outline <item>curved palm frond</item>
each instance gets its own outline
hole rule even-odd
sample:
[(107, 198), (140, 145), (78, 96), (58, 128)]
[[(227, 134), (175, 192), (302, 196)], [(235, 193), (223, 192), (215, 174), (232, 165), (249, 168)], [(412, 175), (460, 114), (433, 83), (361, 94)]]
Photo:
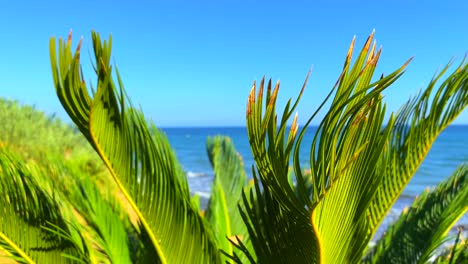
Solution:
[(98, 34), (93, 32), (93, 45), (96, 63), (95, 68), (98, 77), (97, 86), (92, 95), (90, 95), (80, 69), (80, 44), (74, 56), (71, 50), (71, 34), (67, 43), (60, 40), (57, 54), (55, 38), (50, 40), (50, 54), (55, 87), (60, 101), (71, 118), (103, 160), (121, 191), (136, 213), (143, 228), (142, 233), (147, 234), (152, 247), (145, 249), (155, 251), (158, 258), (152, 260), (163, 263), (186, 263), (190, 262), (205, 263), (209, 262), (216, 263), (220, 261), (220, 255), (213, 238), (203, 221), (193, 206), (185, 177), (163, 133), (157, 130), (151, 132), (142, 114), (130, 105), (123, 89), (123, 85), (117, 70), (118, 85), (120, 89), (116, 88), (112, 76), (112, 69), (110, 65), (111, 39), (102, 43)]
[[(258, 187), (256, 193), (257, 199), (243, 199), (247, 206), (244, 215), (253, 228), (275, 230), (264, 245), (254, 243), (263, 253), (258, 262), (267, 260), (274, 261), (281, 255), (286, 260), (321, 262), (345, 260), (348, 254), (357, 248), (349, 246), (350, 242), (345, 236), (355, 235), (355, 230), (341, 228), (341, 224), (352, 227), (354, 218), (339, 206), (350, 205), (356, 207), (358, 217), (363, 214), (362, 208), (372, 189), (358, 194), (353, 187), (366, 187), (370, 180), (357, 177), (359, 171), (369, 175), (373, 168), (364, 166), (364, 162), (374, 159), (382, 149), (388, 130), (381, 136), (380, 132), (384, 115), (384, 109), (380, 102), (380, 92), (396, 80), (401, 74), (406, 64), (395, 72), (375, 83), (369, 84), (381, 51), (375, 53), (375, 43), (370, 51), (371, 35), (352, 68), (350, 64), (354, 40), (348, 53), (343, 73), (337, 83), (337, 91), (330, 110), (320, 126), (313, 143), (311, 152), (312, 194), (308, 194), (307, 185), (298, 161), (300, 143), (305, 132), (304, 127), (295, 144), (298, 127), (296, 116), (292, 122), (289, 135), (285, 133), (288, 121), (297, 105), (306, 84), (307, 78), (298, 98), (292, 106), (290, 100), (286, 106), (279, 125), (275, 113), (275, 106), (279, 83), (272, 92), (270, 80), (267, 88), (265, 114), (262, 114), (264, 81), (262, 80), (258, 95), (255, 97), (255, 83), (249, 98), (247, 108), (247, 124), (250, 142), (264, 196)], [(291, 186), (289, 175), (290, 170), (289, 163), (294, 149), (294, 169), (296, 178), (297, 190)], [(275, 221), (266, 220), (270, 214), (276, 214)], [(304, 126), (306, 127), (315, 116), (317, 111)], [(341, 177), (346, 179), (339, 182), (335, 182)], [(287, 232), (280, 232), (287, 225)], [(265, 220), (259, 223), (255, 218)], [(336, 220), (327, 216), (337, 216)], [(340, 246), (340, 251), (334, 246)], [(331, 205), (338, 206), (331, 209)]]
[(372, 199), (372, 204), (367, 210), (369, 226), (368, 231), (373, 235), (379, 225), (423, 161), (437, 137), (468, 105), (468, 63), (463, 61), (440, 85), (438, 89), (433, 93), (437, 83), (449, 69), (450, 63), (437, 75), (433, 79), (421, 95), (410, 100), (402, 107), (396, 115), (395, 122), (390, 135), (390, 140), (381, 156), (374, 174), (382, 177), (382, 183), (378, 187), (377, 193)]
[(388, 124), (384, 125), (385, 107), (380, 93), (400, 77), (409, 61), (394, 72), (376, 82), (372, 82), (374, 72), (382, 50), (375, 51), (376, 44), (371, 45), (373, 38), (373, 33), (367, 40), (355, 62), (351, 64), (354, 45), (354, 39), (348, 52), (343, 71), (337, 83), (337, 90), (331, 106), (318, 128), (311, 146), (310, 168), (312, 181), (312, 187), (311, 201), (309, 207), (311, 211), (311, 221), (320, 242), (320, 262), (327, 263), (355, 263), (361, 259), (363, 250), (367, 247), (368, 236), (366, 218), (366, 210), (382, 178), (373, 176), (374, 170), (386, 144), (394, 120), (391, 116)]
[[(253, 170), (256, 188), (243, 197), (245, 207), (241, 212), (249, 231), (258, 262), (268, 262), (281, 260), (320, 263), (355, 263), (360, 261), (369, 242), (376, 230), (376, 219), (381, 220), (380, 210), (386, 211), (403, 189), (404, 185), (387, 185), (392, 178), (391, 173), (382, 173), (384, 169), (395, 167), (394, 159), (389, 159), (387, 154), (395, 140), (395, 129), (401, 122), (401, 113), (385, 122), (385, 108), (381, 93), (397, 80), (403, 73), (409, 61), (387, 76), (373, 82), (373, 76), (381, 51), (376, 51), (372, 33), (355, 61), (351, 63), (354, 46), (354, 39), (348, 52), (343, 71), (335, 87), (336, 92), (329, 110), (320, 124), (312, 143), (310, 154), (310, 176), (305, 176), (299, 162), (299, 148), (307, 127), (317, 113), (313, 114), (297, 138), (297, 116), (292, 122), (289, 135), (286, 135), (286, 127), (303, 91), (293, 105), (289, 101), (279, 122), (275, 110), (279, 82), (273, 91), (270, 80), (266, 94), (265, 112), (263, 114), (263, 79), (257, 96), (255, 82), (249, 97), (247, 107), (247, 124), (249, 140), (257, 168)], [(450, 91), (440, 90), (435, 97), (435, 103), (429, 108), (430, 112), (439, 113), (443, 124), (433, 131), (435, 136), (466, 106), (465, 71), (462, 67), (457, 70), (457, 78), (450, 77), (445, 83), (450, 83)], [(292, 150), (296, 187), (291, 186), (288, 175)], [(430, 120), (421, 126), (424, 131), (438, 125), (435, 117), (431, 115)], [(381, 203), (382, 188), (394, 188), (387, 193), (394, 199), (389, 202), (385, 198)], [(409, 109), (408, 114), (420, 115), (420, 111)], [(402, 170), (406, 170), (403, 162), (398, 164)], [(404, 177), (409, 180), (415, 171)], [(436, 136), (430, 138), (431, 145)], [(430, 94), (429, 88), (424, 94)]]
[(370, 263), (426, 263), (433, 254), (435, 250), (446, 240), (445, 236), (453, 225), (468, 209), (468, 164), (462, 164), (448, 179), (444, 181), (435, 189), (429, 192), (424, 192), (417, 198), (409, 209), (405, 209), (399, 219), (387, 229), (386, 234), (379, 240), (366, 257), (366, 261)]
[[(287, 134), (288, 123), (298, 103), (307, 82), (308, 75), (301, 92), (295, 102), (288, 101), (280, 121), (276, 115), (276, 101), (279, 88), (279, 81), (272, 90), (272, 81), (268, 82), (264, 99), (265, 79), (260, 82), (258, 94), (256, 95), (256, 84), (253, 85), (247, 104), (247, 126), (249, 141), (256, 166), (252, 170), (254, 181), (254, 185), (248, 192), (243, 194), (243, 206), (241, 206), (241, 215), (246, 223), (255, 253), (251, 253), (246, 246), (241, 243), (238, 248), (245, 252), (251, 262), (266, 263), (286, 262), (299, 263), (305, 261), (313, 261), (318, 259), (317, 240), (313, 233), (308, 212), (295, 195), (295, 191), (291, 185), (289, 161), (291, 157), (298, 129), (297, 116), (295, 116)], [(265, 99), (265, 111), (263, 108)]]
[(44, 182), (47, 177), (46, 172), (32, 164), (27, 165), (21, 158), (5, 148), (0, 146), (0, 254), (21, 263), (85, 263), (89, 261), (88, 249), (85, 244), (82, 237), (76, 227), (69, 224), (69, 218), (63, 215), (64, 210), (58, 202), (51, 195), (51, 186)]
[[(236, 250), (234, 246), (240, 239), (246, 245), (250, 243), (247, 230), (239, 212), (238, 205), (241, 199), (242, 191), (247, 182), (247, 177), (241, 157), (236, 150), (232, 141), (229, 137), (219, 136), (207, 138), (207, 151), (214, 173), (214, 180), (212, 188), (211, 195), (205, 215), (213, 230), (214, 234), (217, 239), (219, 246), (227, 256), (233, 256)], [(247, 259), (242, 257), (241, 252), (237, 252), (241, 262), (245, 262)]]

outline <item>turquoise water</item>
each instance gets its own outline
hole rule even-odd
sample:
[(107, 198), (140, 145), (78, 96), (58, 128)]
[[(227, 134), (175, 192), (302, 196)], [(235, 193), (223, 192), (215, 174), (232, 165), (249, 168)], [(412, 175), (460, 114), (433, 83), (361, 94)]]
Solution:
[[(242, 155), (246, 172), (250, 174), (253, 161), (248, 142), (246, 128), (244, 127), (214, 127), (210, 128), (167, 128), (163, 129), (167, 135), (170, 142), (175, 151), (178, 158), (187, 173), (190, 188), (192, 192), (199, 193), (201, 197), (209, 197), (211, 183), (213, 179), (213, 175), (206, 151), (206, 140), (208, 136), (223, 135), (231, 137), (238, 152)], [(458, 165), (464, 162), (468, 162), (468, 126), (457, 126), (453, 125), (444, 130), (435, 142), (426, 158), (394, 206), (383, 224), (383, 229), (391, 221), (398, 216), (403, 208), (411, 204), (415, 197), (425, 189), (435, 186), (445, 178), (451, 175)], [(302, 167), (308, 169), (310, 148), (311, 142), (316, 129), (312, 127), (308, 131), (303, 141), (300, 153)], [(468, 224), (468, 217), (465, 216), (461, 221), (462, 224)]]

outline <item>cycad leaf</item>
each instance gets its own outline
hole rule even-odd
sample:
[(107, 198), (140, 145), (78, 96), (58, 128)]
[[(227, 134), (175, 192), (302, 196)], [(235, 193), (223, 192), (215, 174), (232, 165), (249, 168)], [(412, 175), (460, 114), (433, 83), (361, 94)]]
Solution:
[[(292, 188), (288, 177), (291, 148), (293, 148), (297, 130), (297, 119), (293, 120), (289, 137), (285, 134), (286, 125), (297, 103), (290, 107), (290, 101), (286, 106), (279, 123), (275, 113), (275, 106), (279, 84), (272, 90), (271, 81), (267, 87), (265, 110), (263, 115), (263, 80), (257, 96), (255, 83), (249, 98), (247, 108), (247, 124), (250, 143), (257, 168), (254, 175), (258, 172), (257, 189), (248, 198), (244, 197), (245, 207), (243, 214), (259, 261), (274, 261), (282, 258), (277, 254), (283, 254), (283, 258), (290, 260), (301, 254), (306, 261), (329, 263), (355, 263), (361, 260), (363, 253), (376, 229), (376, 218), (380, 221), (383, 216), (378, 210), (386, 211), (394, 200), (383, 205), (374, 203), (380, 202), (381, 188), (394, 188), (388, 193), (395, 199), (405, 185), (386, 186), (385, 180), (391, 182), (391, 175), (384, 174), (382, 170), (394, 166), (394, 159), (388, 159), (387, 153), (395, 140), (393, 125), (402, 118), (390, 117), (388, 123), (384, 123), (385, 115), (385, 106), (382, 102), (381, 92), (387, 88), (401, 76), (409, 61), (394, 72), (372, 83), (373, 75), (381, 51), (375, 51), (375, 44), (371, 46), (373, 34), (367, 41), (355, 62), (351, 63), (354, 40), (350, 48), (343, 71), (337, 83), (337, 90), (330, 109), (319, 126), (311, 148), (311, 189), (307, 190), (308, 185), (299, 164), (298, 151), (305, 129), (300, 134), (294, 152), (294, 169), (296, 176), (296, 190)], [(435, 102), (429, 111), (441, 114), (440, 119), (444, 122), (437, 134), (466, 106), (466, 93), (463, 78), (465, 70), (461, 67), (457, 70), (458, 80), (448, 80), (450, 92), (439, 91), (435, 97)], [(289, 237), (281, 236), (281, 232), (271, 233), (267, 229), (273, 230), (280, 222), (283, 228), (287, 227)], [(294, 242), (297, 237), (300, 229), (303, 240), (307, 240), (308, 248)], [(439, 123), (432, 114), (430, 120), (423, 125), (426, 129)], [(285, 244), (297, 250), (292, 255), (287, 251), (281, 251)], [(278, 221), (273, 225), (272, 221), (267, 219), (270, 214), (278, 215)], [(420, 115), (420, 110), (408, 109), (409, 114)], [(402, 162), (397, 166), (405, 170), (406, 163)], [(255, 228), (262, 230), (262, 225), (267, 230), (263, 233), (257, 232)], [(414, 171), (405, 177), (409, 180)], [(424, 93), (430, 95), (430, 88)], [(314, 114), (305, 126), (313, 119)], [(303, 221), (310, 221), (309, 225)]]
[[(311, 169), (314, 187), (312, 197), (313, 204), (317, 201), (317, 206), (313, 208), (312, 219), (313, 225), (317, 227), (321, 243), (322, 260), (326, 263), (357, 262), (362, 258), (362, 254), (377, 228), (375, 220), (384, 218), (379, 209), (388, 210), (415, 171), (411, 169), (414, 164), (419, 165), (427, 152), (417, 154), (418, 159), (405, 161), (405, 155), (392, 159), (386, 154), (396, 140), (393, 124), (394, 120), (392, 116), (387, 124), (383, 123), (385, 108), (381, 102), (380, 92), (394, 82), (401, 74), (406, 64), (395, 72), (372, 84), (368, 83), (380, 53), (374, 55), (371, 48), (366, 64), (359, 65), (359, 58), (353, 67), (362, 68), (361, 73), (353, 80), (346, 82), (349, 78), (347, 73), (355, 70), (348, 71), (346, 65), (336, 95), (343, 98), (334, 101), (330, 110), (320, 125), (311, 150)], [(466, 74), (464, 67), (457, 69), (457, 77), (450, 76), (446, 83), (436, 95), (432, 107), (423, 109), (433, 113), (427, 117), (428, 121), (420, 123), (420, 130), (433, 131), (433, 138), (419, 133), (418, 144), (410, 143), (415, 148), (428, 150), (435, 138), (466, 105), (467, 90), (464, 86)], [(405, 171), (404, 181), (400, 179), (401, 175), (392, 175), (394, 171), (387, 168), (396, 168)], [(426, 116), (417, 109), (408, 109), (407, 115)], [(435, 118), (434, 113), (440, 114), (443, 125)], [(395, 128), (400, 125), (401, 116), (397, 115)], [(428, 99), (431, 92), (430, 88), (424, 92)], [(382, 199), (383, 195), (389, 195), (392, 199)], [(366, 44), (361, 54), (370, 46)], [(370, 88), (374, 88), (366, 93), (361, 93)], [(341, 89), (352, 90), (341, 93)]]
[(52, 68), (56, 90), (62, 104), (72, 119), (104, 161), (117, 185), (136, 213), (154, 248), (159, 258), (158, 262), (167, 263), (184, 263), (193, 262), (198, 263), (219, 262), (220, 258), (215, 242), (192, 204), (186, 181), (165, 136), (159, 130), (150, 131), (144, 117), (127, 102), (119, 75), (117, 74), (120, 91), (117, 90), (112, 78), (112, 69), (110, 64), (111, 41), (102, 43), (98, 34), (93, 33), (93, 44), (96, 61), (97, 85), (94, 95), (90, 96), (80, 71), (79, 49), (72, 57), (70, 40), (66, 45), (60, 41), (58, 57), (56, 53), (55, 40), (51, 38), (50, 47)]
[(370, 48), (373, 36), (371, 34), (354, 64), (350, 64), (354, 43), (353, 41), (345, 63), (345, 67), (337, 85), (337, 91), (330, 109), (320, 124), (312, 144), (310, 162), (313, 188), (312, 195), (311, 220), (320, 242), (320, 261), (324, 263), (355, 263), (361, 259), (363, 251), (367, 245), (368, 234), (365, 219), (365, 211), (381, 179), (373, 176), (374, 169), (388, 139), (390, 129), (393, 123), (392, 117), (384, 130), (385, 107), (381, 101), (382, 97), (380, 93), (394, 82), (402, 73), (405, 68), (406, 64), (384, 78), (372, 83), (372, 77), (380, 55), (380, 50), (375, 53), (375, 44)]
[[(24, 161), (16, 155), (0, 145), (0, 255), (6, 255), (21, 263), (75, 263), (65, 257), (63, 253), (83, 262), (88, 259), (81, 237), (75, 230), (71, 229), (63, 215), (60, 205), (50, 196), (45, 183), (39, 183), (40, 180), (47, 179), (46, 172), (32, 164), (26, 165)], [(78, 240), (72, 241), (56, 234), (57, 228), (69, 238), (77, 237)]]
[(447, 233), (453, 225), (468, 209), (468, 164), (464, 164), (458, 168), (453, 175), (440, 184), (436, 189), (429, 192), (424, 192), (421, 196), (417, 198), (409, 209), (405, 209), (398, 220), (388, 228), (385, 235), (381, 238), (370, 252), (366, 258), (369, 263), (426, 263), (433, 254), (435, 249), (441, 245)]
[[(241, 208), (241, 214), (247, 226), (254, 253), (243, 244), (242, 240), (237, 247), (244, 252), (250, 263), (317, 263), (316, 252), (317, 248), (313, 247), (318, 242), (313, 239), (315, 239), (310, 222), (305, 222), (301, 215), (292, 210), (283, 209), (281, 205), (269, 190), (270, 186), (266, 185), (260, 186), (258, 178), (254, 171), (254, 186), (247, 192), (243, 193), (243, 205)], [(239, 259), (236, 263), (242, 263)]]
[[(243, 197), (242, 216), (247, 226), (255, 253), (250, 253), (246, 246), (241, 243), (238, 248), (242, 249), (249, 258), (250, 262), (267, 263), (288, 263), (315, 262), (318, 258), (318, 241), (314, 235), (310, 221), (310, 216), (306, 209), (295, 195), (295, 191), (290, 184), (290, 170), (289, 163), (296, 137), (298, 128), (296, 114), (287, 134), (288, 122), (296, 107), (306, 84), (307, 79), (300, 94), (293, 105), (289, 100), (280, 119), (275, 115), (276, 101), (279, 88), (279, 82), (273, 90), (271, 80), (267, 85), (265, 98), (264, 94), (265, 82), (263, 78), (260, 84), (258, 94), (255, 93), (257, 88), (255, 82), (249, 97), (247, 107), (247, 125), (249, 140), (256, 166), (252, 171), (254, 176), (255, 184)], [(266, 100), (265, 105), (262, 100)]]
[(369, 224), (368, 229), (373, 235), (381, 222), (422, 162), (439, 134), (468, 106), (468, 64), (463, 61), (460, 66), (444, 80), (435, 93), (432, 92), (437, 82), (449, 68), (450, 64), (445, 67), (441, 73), (437, 74), (420, 96), (414, 98), (406, 103), (396, 115), (395, 125), (392, 129), (389, 142), (380, 158), (374, 176), (382, 175), (382, 183), (378, 188), (376, 195), (372, 199), (371, 205), (367, 210)]
[[(306, 185), (299, 165), (298, 150), (305, 129), (301, 132), (294, 152), (294, 156), (297, 190), (290, 185), (289, 169), (290, 155), (294, 147), (298, 127), (296, 116), (292, 122), (290, 132), (287, 138), (285, 132), (287, 123), (301, 96), (302, 91), (292, 108), (288, 101), (279, 125), (274, 111), (279, 84), (271, 92), (271, 81), (268, 85), (266, 99), (265, 114), (262, 116), (262, 105), (264, 81), (261, 82), (258, 96), (255, 96), (255, 85), (249, 97), (247, 109), (247, 122), (250, 142), (263, 189), (269, 195), (257, 195), (257, 209), (246, 209), (248, 217), (255, 227), (254, 213), (266, 216), (269, 212), (278, 214), (278, 223), (288, 227), (289, 240), (281, 236), (282, 232), (273, 232), (272, 237), (263, 251), (275, 254), (269, 261), (273, 261), (285, 246), (297, 249), (293, 254), (284, 256), (285, 259), (295, 259), (300, 256), (307, 261), (315, 262), (326, 261), (332, 262), (346, 259), (341, 254), (345, 256), (356, 248), (349, 246), (350, 242), (347, 236), (352, 236), (355, 230), (341, 231), (340, 223), (351, 227), (354, 219), (341, 208), (326, 208), (332, 205), (345, 206), (349, 201), (358, 215), (362, 214), (362, 195), (369, 195), (369, 191), (359, 195), (354, 188), (364, 186), (370, 181), (357, 177), (346, 177), (359, 169), (370, 176), (373, 166), (363, 169), (363, 162), (376, 157), (386, 139), (379, 137), (384, 111), (380, 103), (380, 92), (398, 78), (404, 67), (375, 83), (370, 82), (380, 51), (375, 54), (375, 44), (369, 52), (372, 35), (359, 55), (354, 67), (350, 65), (353, 43), (348, 54), (342, 75), (337, 84), (338, 89), (330, 111), (320, 126), (311, 151), (311, 169), (313, 184), (312, 198), (307, 194)], [(298, 242), (299, 233), (295, 232), (301, 232), (300, 236), (308, 241), (308, 248)], [(350, 163), (355, 162), (361, 152), (367, 152), (354, 167), (350, 167)], [(259, 205), (262, 201), (273, 206), (266, 211)], [(339, 177), (348, 178), (340, 183), (334, 184)], [(311, 210), (317, 210), (318, 214), (311, 216)], [(332, 218), (340, 214), (345, 217)], [(343, 251), (336, 251), (335, 245)], [(267, 228), (275, 228), (267, 224)], [(306, 124), (310, 122), (315, 113)]]
[[(235, 248), (228, 239), (235, 241), (240, 240), (244, 242), (244, 245), (249, 244), (247, 229), (239, 213), (238, 204), (241, 200), (242, 191), (247, 182), (247, 178), (241, 157), (235, 149), (232, 141), (229, 137), (217, 136), (208, 138), (207, 143), (207, 152), (214, 171), (214, 180), (211, 195), (206, 212), (206, 218), (212, 227), (215, 236), (221, 249), (228, 255), (232, 255)], [(241, 261), (246, 261), (246, 258)]]

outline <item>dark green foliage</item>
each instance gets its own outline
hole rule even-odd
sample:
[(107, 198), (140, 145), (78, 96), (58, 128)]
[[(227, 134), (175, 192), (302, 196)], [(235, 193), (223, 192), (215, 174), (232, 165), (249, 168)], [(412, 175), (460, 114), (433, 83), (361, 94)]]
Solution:
[(243, 219), (247, 226), (252, 244), (253, 250), (249, 250), (243, 242), (239, 247), (249, 259), (251, 263), (315, 263), (318, 261), (314, 246), (318, 243), (314, 239), (312, 228), (310, 221), (305, 221), (296, 214), (282, 208), (271, 192), (268, 185), (261, 187), (257, 176), (254, 176), (254, 185), (249, 192), (244, 193), (243, 198), (243, 202), (246, 206), (240, 208)]
[(444, 181), (435, 190), (423, 192), (413, 203), (410, 208), (405, 210), (396, 222), (389, 227), (384, 235), (371, 250), (366, 257), (366, 262), (373, 263), (423, 263), (427, 262), (434, 252), (442, 243), (446, 241), (446, 235), (455, 222), (462, 216), (468, 206), (468, 164), (462, 164), (451, 177)]

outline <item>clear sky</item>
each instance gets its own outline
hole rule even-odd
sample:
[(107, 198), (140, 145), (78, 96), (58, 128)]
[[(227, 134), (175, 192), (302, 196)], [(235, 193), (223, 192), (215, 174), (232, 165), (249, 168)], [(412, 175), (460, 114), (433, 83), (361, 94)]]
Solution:
[[(140, 105), (146, 116), (160, 126), (245, 126), (245, 109), (247, 96), (254, 80), (259, 80), (263, 75), (274, 80), (281, 80), (280, 105), (298, 93), (309, 68), (313, 68), (311, 79), (299, 108), (299, 121), (305, 122), (335, 82), (340, 72), (351, 39), (356, 34), (359, 49), (374, 28), (378, 45), (382, 45), (383, 51), (376, 74), (389, 73), (411, 57), (415, 57), (404, 76), (384, 95), (389, 109), (394, 111), (412, 95), (427, 85), (433, 74), (452, 58), (460, 62), (468, 50), (467, 1), (324, 1), (239, 1), (229, 0), (207, 1), (200, 0), (188, 1), (24, 1), (0, 0), (0, 96), (18, 100), (62, 117), (66, 116), (55, 94), (51, 76), (48, 50), (49, 38), (53, 36), (66, 38), (72, 28), (76, 44), (80, 37), (84, 36), (84, 62), (88, 62), (87, 49), (91, 50), (90, 33), (93, 29), (101, 33), (102, 37), (113, 36), (113, 60), (119, 68), (127, 91), (135, 105)], [(468, 110), (454, 122), (468, 124)], [(95, 80), (90, 71), (85, 71), (86, 80)]]

